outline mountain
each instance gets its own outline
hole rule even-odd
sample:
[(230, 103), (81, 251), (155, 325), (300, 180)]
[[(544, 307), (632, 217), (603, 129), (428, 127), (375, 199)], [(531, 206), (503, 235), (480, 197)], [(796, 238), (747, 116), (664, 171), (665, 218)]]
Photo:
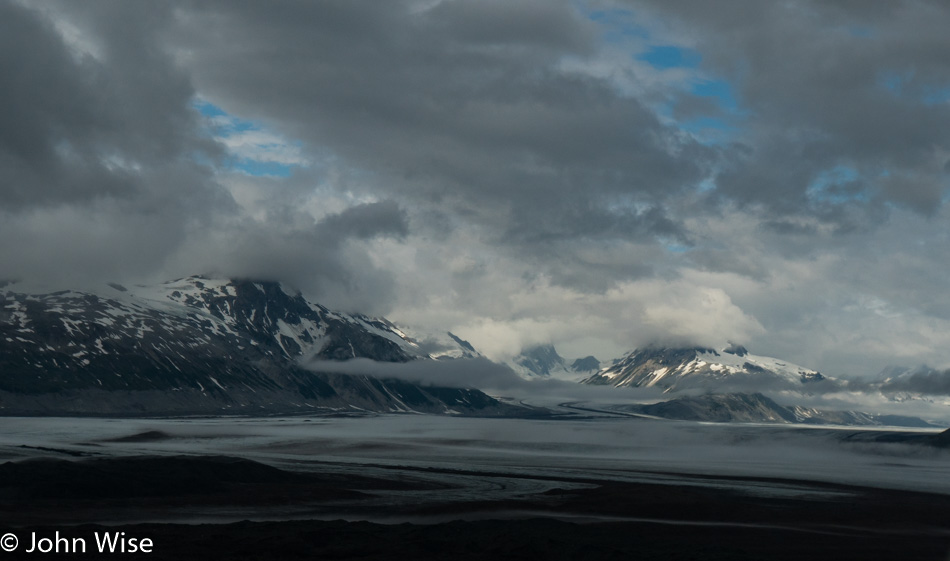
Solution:
[[(775, 392), (788, 396), (820, 393), (849, 387), (843, 382), (827, 377), (816, 371), (779, 359), (752, 354), (743, 346), (731, 345), (720, 350), (697, 347), (676, 348), (650, 347), (635, 350), (585, 379), (581, 383), (622, 387), (656, 387), (667, 393), (702, 391), (704, 395), (680, 397), (651, 405), (625, 405), (618, 409), (636, 413), (671, 419), (713, 422), (741, 422), (850, 425), (855, 426), (898, 426), (928, 428), (938, 426), (916, 417), (896, 415), (882, 415), (857, 411), (836, 411), (778, 404), (764, 394)], [(885, 384), (920, 373), (920, 369), (905, 372), (892, 369), (885, 378)], [(865, 389), (881, 390), (881, 382)]]
[(950, 395), (950, 371), (937, 370), (925, 365), (910, 368), (889, 367), (884, 369), (879, 376), (878, 380), (871, 383), (887, 398), (895, 401), (932, 400), (942, 395), (942, 402), (947, 403), (946, 396)]
[(649, 405), (633, 405), (624, 407), (625, 410), (670, 419), (716, 422), (767, 422), (790, 423), (796, 422), (795, 417), (786, 409), (761, 393), (747, 394), (739, 393), (737, 394), (710, 394), (693, 397), (684, 397)]
[(831, 411), (792, 406), (782, 406), (761, 393), (734, 393), (730, 394), (709, 394), (692, 397), (681, 397), (668, 401), (646, 405), (628, 405), (620, 407), (621, 410), (670, 419), (710, 422), (740, 422), (838, 425), (861, 426), (895, 426), (929, 428), (938, 426), (915, 417), (891, 415), (877, 415), (854, 411)]
[(505, 363), (523, 377), (529, 379), (535, 377), (551, 377), (565, 380), (578, 381), (600, 368), (600, 363), (595, 357), (591, 356), (569, 362), (559, 354), (553, 345), (545, 344), (526, 348), (517, 356)]
[(567, 372), (567, 367), (565, 359), (560, 356), (553, 345), (540, 345), (524, 349), (521, 354), (516, 357), (511, 361), (517, 372), (531, 376), (549, 376), (553, 373)]
[(881, 371), (876, 377), (877, 381), (884, 383), (889, 383), (910, 378), (916, 375), (929, 375), (937, 372), (936, 370), (924, 364), (913, 367), (908, 367), (891, 365), (884, 368)]
[[(510, 414), (514, 410), (477, 390), (420, 386), (409, 382), (321, 372), (321, 363), (357, 358), (386, 362), (406, 362), (436, 358), (387, 320), (337, 312), (307, 301), (301, 294), (278, 283), (193, 277), (153, 286), (126, 287), (113, 284), (96, 293), (69, 291), (41, 294), (17, 293), (10, 284), (0, 289), (0, 414), (152, 414), (271, 413), (323, 410), (407, 411), (491, 415)], [(443, 355), (464, 356), (470, 351), (451, 338), (440, 344)]]
[(600, 370), (601, 366), (601, 362), (593, 356), (590, 355), (582, 358), (575, 359), (570, 366), (571, 370), (577, 373), (584, 373), (591, 374)]
[(661, 388), (666, 392), (697, 388), (720, 392), (729, 390), (756, 389), (788, 389), (802, 391), (809, 384), (830, 380), (818, 372), (778, 359), (750, 354), (744, 347), (732, 345), (719, 351), (713, 349), (694, 347), (681, 348), (649, 347), (635, 350), (603, 369), (583, 380), (586, 384)]
[(414, 331), (411, 338), (402, 334), (405, 339), (412, 342), (414, 352), (423, 354), (427, 357), (439, 360), (467, 358), (483, 358), (482, 354), (478, 351), (467, 341), (450, 332), (428, 332)]

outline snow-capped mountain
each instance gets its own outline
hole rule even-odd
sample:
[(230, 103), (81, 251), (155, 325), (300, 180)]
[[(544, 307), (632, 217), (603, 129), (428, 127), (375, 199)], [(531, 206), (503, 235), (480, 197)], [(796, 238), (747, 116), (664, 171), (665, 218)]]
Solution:
[(914, 376), (928, 376), (936, 373), (938, 371), (924, 364), (913, 367), (907, 367), (892, 365), (886, 367), (876, 376), (876, 380), (885, 384), (908, 379)]
[[(477, 390), (420, 387), (406, 382), (319, 372), (321, 361), (363, 358), (391, 363), (431, 359), (430, 353), (387, 320), (331, 311), (278, 283), (204, 278), (195, 276), (153, 286), (110, 285), (97, 293), (68, 291), (45, 294), (24, 294), (9, 285), (0, 290), (0, 410), (4, 413), (150, 413), (282, 411), (319, 407), (381, 411), (494, 412), (507, 408)], [(460, 350), (454, 353), (463, 357), (468, 351), (449, 339)], [(443, 353), (452, 354), (451, 344), (445, 343)]]
[(506, 364), (522, 377), (528, 379), (539, 377), (549, 377), (572, 381), (579, 381), (600, 369), (600, 362), (592, 356), (587, 357), (570, 362), (559, 354), (553, 345), (546, 344), (526, 348), (517, 356), (507, 361)]
[[(748, 422), (874, 426), (932, 427), (946, 425), (930, 423), (915, 416), (821, 409), (796, 405), (780, 405), (763, 393), (783, 396), (783, 401), (835, 391), (880, 391), (887, 386), (880, 383), (864, 384), (859, 388), (847, 382), (824, 376), (819, 372), (779, 359), (751, 354), (743, 346), (731, 345), (723, 349), (646, 347), (632, 352), (581, 382), (588, 384), (611, 385), (619, 387), (654, 387), (671, 394), (682, 392), (687, 394), (667, 401), (651, 404), (631, 404), (619, 406), (618, 410), (671, 419), (716, 422)], [(920, 368), (908, 372), (893, 370), (885, 381), (891, 383), (897, 377), (921, 373)]]
[(417, 330), (413, 330), (411, 337), (401, 332), (403, 338), (412, 344), (412, 350), (416, 353), (422, 353), (426, 357), (439, 360), (479, 358), (484, 356), (468, 342), (449, 331), (439, 332), (432, 332)]
[(884, 369), (873, 384), (878, 387), (881, 393), (894, 400), (901, 401), (922, 398), (921, 394), (938, 395), (947, 395), (947, 391), (950, 387), (950, 372), (940, 371), (926, 365), (920, 365), (910, 368), (891, 366)]
[(539, 345), (524, 349), (519, 355), (508, 361), (509, 365), (518, 373), (524, 377), (542, 376), (546, 377), (556, 373), (564, 373), (568, 371), (565, 359), (559, 355), (553, 345)]
[(950, 370), (938, 370), (923, 364), (914, 367), (890, 366), (883, 369), (876, 377), (869, 379), (852, 378), (844, 381), (844, 385), (847, 390), (872, 394), (877, 394), (891, 402), (928, 404), (945, 407), (950, 405)]
[(706, 348), (680, 348), (648, 347), (635, 350), (584, 380), (588, 384), (661, 388), (666, 392), (696, 388), (713, 389), (717, 391), (740, 388), (804, 390), (808, 384), (824, 381), (826, 377), (819, 372), (778, 359), (750, 354), (744, 347), (732, 345), (719, 351)]

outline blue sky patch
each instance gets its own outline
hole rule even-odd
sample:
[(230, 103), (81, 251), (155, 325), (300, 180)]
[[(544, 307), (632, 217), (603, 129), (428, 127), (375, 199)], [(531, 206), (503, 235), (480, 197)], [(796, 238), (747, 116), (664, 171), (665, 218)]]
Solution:
[(809, 186), (806, 191), (809, 198), (815, 201), (837, 203), (842, 203), (855, 200), (864, 201), (869, 200), (869, 195), (859, 183), (861, 176), (852, 166), (839, 165), (821, 173)]
[(193, 102), (192, 105), (200, 114), (206, 117), (212, 117), (227, 116), (227, 113), (217, 106), (203, 99), (198, 99)]
[(925, 92), (922, 98), (923, 103), (929, 105), (935, 105), (950, 102), (950, 86), (946, 87), (940, 88), (928, 88)]
[(225, 170), (239, 172), (254, 176), (285, 177), (292, 175), (295, 168), (309, 165), (302, 153), (302, 144), (298, 141), (289, 141), (281, 135), (258, 123), (229, 114), (220, 107), (205, 99), (199, 98), (193, 102), (193, 106), (205, 119), (209, 133), (228, 150), (228, 157), (222, 162)]
[(647, 51), (636, 56), (637, 59), (647, 62), (652, 66), (659, 69), (680, 68), (697, 68), (702, 58), (699, 53), (691, 49), (669, 45), (653, 46)]
[(688, 246), (680, 244), (672, 243), (664, 244), (665, 248), (669, 253), (680, 254), (685, 253), (691, 250), (692, 248)]
[(950, 84), (924, 84), (914, 83), (915, 73), (912, 69), (902, 72), (892, 71), (880, 73), (877, 78), (877, 85), (898, 97), (904, 97), (928, 105), (935, 105), (950, 102)]
[(231, 162), (229, 167), (235, 170), (254, 176), (290, 177), (293, 173), (293, 171), (296, 166), (274, 162), (262, 161), (247, 159), (236, 159)]
[(716, 117), (698, 117), (700, 118), (691, 119), (687, 121), (682, 121), (678, 124), (682, 130), (693, 133), (704, 131), (714, 130), (722, 132), (735, 132), (737, 129), (723, 119)]
[(711, 97), (716, 98), (721, 108), (732, 113), (738, 112), (739, 106), (733, 87), (729, 82), (719, 79), (713, 80), (704, 80), (696, 83), (691, 90), (693, 94), (703, 97)]
[(913, 77), (913, 73), (907, 72), (884, 72), (879, 75), (877, 81), (879, 86), (898, 96), (902, 95), (905, 86)]

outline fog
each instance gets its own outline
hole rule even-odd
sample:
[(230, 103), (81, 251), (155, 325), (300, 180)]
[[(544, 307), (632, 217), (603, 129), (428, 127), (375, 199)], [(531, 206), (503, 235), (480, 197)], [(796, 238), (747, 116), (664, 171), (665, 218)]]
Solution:
[(414, 361), (406, 363), (384, 363), (363, 359), (343, 361), (315, 361), (303, 366), (317, 371), (400, 379), (425, 385), (474, 388), (495, 396), (510, 398), (530, 405), (556, 408), (564, 402), (579, 402), (599, 407), (636, 403), (653, 403), (709, 393), (762, 393), (784, 406), (799, 406), (832, 411), (858, 411), (867, 413), (911, 416), (938, 423), (950, 423), (946, 397), (937, 396), (885, 393), (880, 386), (863, 382), (828, 380), (803, 385), (800, 390), (793, 390), (785, 383), (756, 376), (735, 376), (725, 380), (666, 393), (660, 387), (620, 387), (587, 385), (572, 381), (541, 377), (525, 380), (508, 367), (483, 358), (434, 361)]
[(581, 401), (608, 404), (615, 403), (654, 402), (672, 398), (669, 394), (664, 394), (662, 388), (620, 388), (582, 384), (572, 381), (546, 377), (522, 378), (506, 365), (493, 362), (484, 358), (425, 361), (413, 361), (405, 363), (386, 363), (363, 359), (354, 359), (346, 361), (315, 361), (303, 366), (315, 371), (370, 376), (383, 379), (399, 379), (424, 385), (470, 388), (478, 389), (492, 395), (512, 398), (538, 406), (554, 406), (565, 401)]

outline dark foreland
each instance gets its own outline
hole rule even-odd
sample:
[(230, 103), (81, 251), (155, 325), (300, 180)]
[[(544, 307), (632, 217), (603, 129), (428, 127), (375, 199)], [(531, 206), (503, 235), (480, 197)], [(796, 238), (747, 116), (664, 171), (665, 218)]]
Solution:
[[(816, 429), (720, 429), (700, 435), (687, 423), (671, 433), (663, 421), (626, 421), (599, 427), (614, 432), (623, 425), (637, 424), (638, 442), (574, 442), (550, 437), (506, 436), (500, 431), (598, 431), (597, 421), (464, 420), (445, 427), (436, 417), (409, 419), (388, 416), (347, 419), (308, 419), (257, 421), (149, 421), (156, 429), (129, 433), (129, 422), (86, 419), (71, 434), (96, 437), (65, 442), (60, 436), (68, 420), (15, 419), (1, 452), (20, 461), (0, 464), (0, 526), (18, 538), (20, 549), (4, 558), (34, 558), (26, 550), (36, 540), (86, 547), (77, 558), (98, 558), (97, 537), (121, 534), (127, 548), (149, 544), (148, 559), (703, 559), (942, 559), (950, 549), (950, 498), (944, 482), (931, 480), (946, 460), (943, 438), (918, 434)], [(748, 441), (762, 448), (782, 439), (790, 453), (803, 446), (818, 454), (837, 448), (845, 453), (822, 464), (807, 458), (790, 459), (778, 471), (768, 458), (775, 450), (757, 454)], [(617, 450), (647, 450), (661, 440), (696, 456), (657, 464), (643, 452), (622, 460)], [(725, 454), (704, 459), (703, 440), (721, 443)], [(43, 426), (47, 435), (38, 443), (13, 445)], [(892, 455), (899, 452), (908, 457), (898, 466)], [(742, 469), (728, 467), (744, 454)]]
[[(950, 548), (945, 522), (950, 516), (950, 496), (774, 479), (683, 477), (683, 483), (629, 483), (593, 478), (539, 479), (553, 488), (533, 494), (514, 494), (500, 499), (446, 503), (439, 498), (447, 490), (454, 493), (483, 484), (503, 485), (532, 478), (511, 473), (430, 469), (419, 471), (393, 468), (366, 477), (358, 465), (348, 472), (293, 473), (244, 460), (224, 457), (139, 457), (71, 463), (51, 460), (19, 465), (21, 471), (2, 465), (4, 497), (3, 523), (27, 548), (30, 536), (84, 538), (89, 555), (96, 552), (92, 535), (123, 531), (126, 538), (154, 543), (149, 559), (538, 559), (895, 559), (943, 559)], [(194, 510), (226, 512), (232, 508), (257, 510), (257, 521), (179, 523), (75, 524), (84, 520), (120, 520), (124, 515), (173, 519)], [(763, 496), (743, 491), (742, 487), (796, 489), (786, 497)], [(378, 499), (388, 494), (413, 497), (387, 504)], [(277, 513), (300, 509), (283, 521)], [(19, 487), (12, 497), (11, 485)]]

